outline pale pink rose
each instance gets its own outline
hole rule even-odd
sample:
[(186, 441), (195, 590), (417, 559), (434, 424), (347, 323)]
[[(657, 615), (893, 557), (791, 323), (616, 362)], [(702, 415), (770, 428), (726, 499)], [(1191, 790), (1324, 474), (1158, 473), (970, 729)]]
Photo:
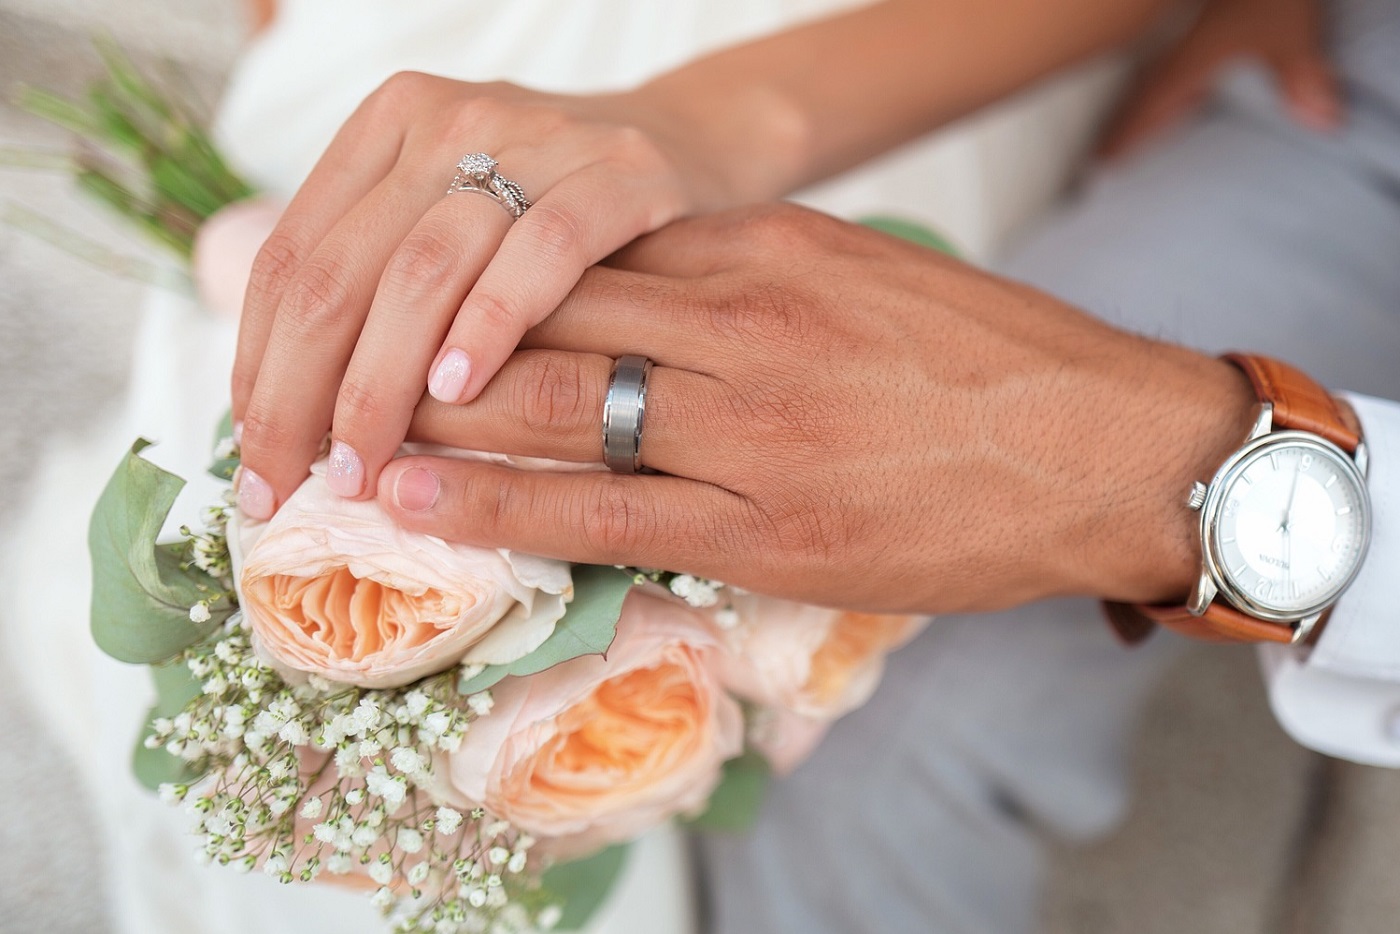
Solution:
[(209, 217), (196, 232), (192, 258), (192, 276), (202, 304), (220, 316), (236, 322), (240, 319), (250, 273), (257, 253), (274, 228), (285, 207), (280, 201), (256, 198), (227, 205)]
[(349, 501), (333, 493), (325, 482), (322, 462), (268, 523), (256, 523), (237, 515), (229, 528), (241, 607), (252, 628), (258, 652), (279, 668), (318, 674), (331, 680), (374, 689), (402, 685), (461, 663), (504, 664), (525, 656), (549, 638), (573, 593), (569, 564), (496, 549), (455, 544), (399, 527), (376, 501)]
[(450, 756), (447, 773), (452, 792), (546, 841), (554, 853), (577, 856), (612, 842), (630, 840), (677, 814), (695, 814), (704, 808), (720, 778), (723, 762), (740, 754), (743, 743), (743, 717), (738, 705), (720, 686), (709, 662), (717, 640), (701, 615), (669, 598), (634, 590), (625, 603), (615, 640), (606, 657), (583, 656), (527, 678), (509, 678), (493, 689), (493, 712), (473, 723), (460, 750)]
[(874, 691), (882, 675), (885, 656), (910, 640), (927, 622), (917, 617), (872, 615), (828, 609), (750, 594), (736, 595), (732, 606), (738, 615), (738, 624), (722, 632), (726, 650), (719, 659), (722, 680), (737, 695), (759, 704), (788, 710), (805, 717), (830, 721), (863, 705)]

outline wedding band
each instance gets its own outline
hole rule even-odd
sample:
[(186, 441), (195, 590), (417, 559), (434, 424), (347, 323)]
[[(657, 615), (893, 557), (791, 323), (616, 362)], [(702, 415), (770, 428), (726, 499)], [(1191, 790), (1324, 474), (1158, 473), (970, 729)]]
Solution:
[(603, 444), (604, 462), (611, 471), (623, 474), (636, 474), (642, 469), (641, 446), (648, 376), (653, 363), (643, 355), (626, 355), (617, 359), (610, 378), (603, 411)]
[(462, 157), (456, 167), (456, 174), (446, 193), (471, 192), (486, 195), (498, 203), (517, 220), (533, 205), (519, 184), (496, 173), (497, 161), (486, 153), (472, 153)]

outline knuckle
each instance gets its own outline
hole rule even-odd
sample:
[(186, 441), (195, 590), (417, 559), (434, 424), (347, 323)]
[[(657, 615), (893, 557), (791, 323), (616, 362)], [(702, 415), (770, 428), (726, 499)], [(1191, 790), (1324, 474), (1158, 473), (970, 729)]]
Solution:
[(791, 570), (809, 574), (819, 572), (828, 565), (833, 555), (839, 552), (839, 523), (832, 518), (839, 510), (813, 508), (808, 498), (784, 487), (775, 485), (771, 487), (759, 498), (765, 537), (771, 548), (784, 556), (784, 562)]
[(479, 321), (482, 331), (490, 333), (500, 332), (518, 334), (522, 325), (516, 321), (518, 317), (514, 309), (518, 305), (515, 301), (495, 291), (472, 291), (469, 300), (472, 308)]
[(586, 238), (585, 226), (578, 213), (559, 206), (546, 203), (532, 208), (525, 216), (520, 233), (528, 242), (533, 251), (549, 264), (579, 261)]
[(398, 105), (405, 101), (414, 101), (420, 99), (423, 94), (437, 84), (439, 79), (426, 73), (410, 70), (403, 70), (390, 75), (376, 90), (370, 97), (383, 100), (387, 105)]
[(654, 166), (664, 161), (662, 152), (652, 137), (637, 127), (629, 126), (619, 126), (612, 133), (611, 148), (614, 158), (631, 167), (637, 168)]
[(250, 456), (255, 457), (259, 454), (274, 454), (290, 447), (293, 440), (292, 431), (283, 419), (264, 403), (254, 400), (245, 412), (243, 420), (242, 447), (245, 459)]
[(349, 272), (335, 262), (312, 260), (305, 264), (288, 286), (283, 299), (282, 308), (291, 324), (303, 331), (317, 330), (335, 321), (354, 299), (354, 286)]
[(385, 406), (379, 394), (374, 391), (368, 383), (356, 378), (347, 377), (342, 383), (337, 395), (337, 423), (364, 424), (374, 423), (385, 414)]
[(414, 291), (431, 292), (441, 291), (455, 281), (462, 262), (461, 253), (444, 237), (433, 231), (416, 230), (407, 237), (392, 257), (386, 270), (386, 279), (411, 287)]
[(508, 479), (493, 470), (475, 470), (449, 471), (443, 478), (439, 503), (435, 510), (450, 527), (444, 530), (448, 539), (466, 542), (486, 542), (499, 541), (504, 530), (508, 530), (518, 519), (519, 498)]
[(502, 476), (493, 473), (473, 472), (464, 482), (462, 491), (466, 502), (477, 504), (478, 525), (482, 527), (482, 540), (488, 540), (500, 535), (502, 531), (510, 529), (517, 521), (520, 509), (519, 499), (515, 487)]
[(503, 100), (490, 93), (482, 94), (479, 85), (471, 95), (463, 98), (457, 102), (450, 120), (446, 121), (444, 131), (454, 143), (459, 143), (464, 132), (479, 131), (483, 128), (497, 126), (509, 117), (511, 108)]
[(249, 282), (250, 298), (274, 295), (280, 292), (295, 275), (303, 262), (303, 239), (294, 234), (279, 227), (268, 238), (259, 249), (252, 266)]
[(388, 76), (362, 103), (351, 120), (364, 121), (368, 127), (390, 127), (402, 124), (406, 113), (421, 108), (428, 95), (435, 94), (440, 80), (424, 73), (413, 71), (401, 71)]
[(631, 485), (609, 477), (593, 486), (590, 493), (577, 504), (575, 517), (587, 548), (594, 553), (607, 557), (616, 556), (647, 550), (651, 533), (646, 511)]
[(574, 357), (548, 353), (532, 353), (520, 380), (516, 384), (519, 397), (513, 400), (515, 411), (522, 412), (526, 426), (538, 436), (555, 437), (584, 422), (591, 415), (592, 397), (584, 388), (583, 372)]
[(824, 226), (824, 215), (814, 211), (787, 203), (775, 203), (761, 206), (741, 213), (735, 218), (736, 236), (752, 246), (771, 251), (789, 252), (808, 243), (816, 231)]
[(744, 290), (726, 292), (715, 296), (707, 306), (710, 326), (716, 334), (747, 346), (768, 346), (779, 343), (795, 346), (806, 339), (811, 328), (808, 304), (803, 296), (785, 283), (747, 284)]

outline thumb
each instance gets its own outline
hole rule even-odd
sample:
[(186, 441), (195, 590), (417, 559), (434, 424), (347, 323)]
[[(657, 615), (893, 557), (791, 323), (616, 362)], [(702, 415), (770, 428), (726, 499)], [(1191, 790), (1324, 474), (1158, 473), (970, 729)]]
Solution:
[(1198, 108), (1209, 92), (1210, 72), (1179, 60), (1166, 62), (1151, 70), (1130, 93), (1109, 124), (1097, 147), (1097, 156), (1106, 161), (1114, 161), (1124, 156), (1183, 121)]
[(1344, 109), (1338, 78), (1330, 63), (1319, 54), (1310, 54), (1274, 64), (1283, 97), (1292, 116), (1300, 124), (1313, 130), (1326, 131), (1338, 128), (1343, 121)]

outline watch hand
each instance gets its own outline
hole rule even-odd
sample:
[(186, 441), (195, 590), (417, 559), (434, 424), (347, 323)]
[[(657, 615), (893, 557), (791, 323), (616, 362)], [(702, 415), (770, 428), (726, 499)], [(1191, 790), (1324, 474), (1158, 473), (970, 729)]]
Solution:
[(1290, 583), (1291, 577), (1291, 536), (1290, 531), (1285, 527), (1283, 534), (1283, 569), (1284, 577), (1283, 582), (1285, 586)]
[(1295, 472), (1288, 500), (1284, 512), (1283, 522), (1281, 526), (1282, 530), (1286, 531), (1288, 527), (1291, 516), (1291, 511), (1298, 487), (1302, 471), (1298, 468)]

